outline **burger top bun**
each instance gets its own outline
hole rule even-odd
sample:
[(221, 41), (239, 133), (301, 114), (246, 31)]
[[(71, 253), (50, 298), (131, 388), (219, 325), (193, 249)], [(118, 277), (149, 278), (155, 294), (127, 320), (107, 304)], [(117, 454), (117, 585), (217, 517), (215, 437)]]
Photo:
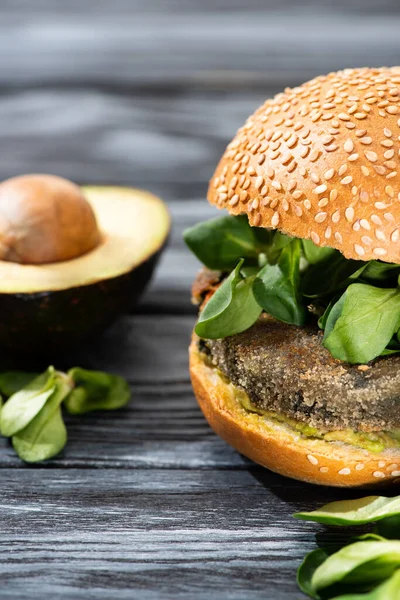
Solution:
[(247, 121), (228, 146), (210, 183), (208, 197), (211, 202), (235, 215), (247, 213), (251, 225), (278, 229), (288, 235), (311, 240), (317, 245), (335, 247), (348, 258), (362, 260), (378, 259), (400, 264), (400, 67), (375, 69), (349, 69), (316, 78), (294, 89), (289, 89), (264, 103)]

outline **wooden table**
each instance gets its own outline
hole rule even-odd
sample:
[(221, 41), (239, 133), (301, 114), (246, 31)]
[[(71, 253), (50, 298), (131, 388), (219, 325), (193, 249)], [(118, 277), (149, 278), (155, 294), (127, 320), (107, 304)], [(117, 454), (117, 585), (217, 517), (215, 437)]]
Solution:
[(290, 600), (302, 597), (295, 585), (295, 572), (304, 554), (313, 548), (318, 527), (293, 520), (291, 513), (352, 494), (328, 489), (316, 488), (279, 477), (249, 462), (216, 437), (206, 424), (192, 394), (187, 367), (187, 345), (196, 314), (190, 304), (189, 285), (198, 265), (181, 243), (182, 228), (215, 213), (205, 202), (206, 184), (223, 148), (236, 129), (266, 96), (318, 74), (345, 66), (395, 64), (400, 52), (400, 15), (397, 0), (368, 1), (274, 0), (35, 0), (3, 1), (0, 6), (0, 93), (1, 178), (32, 171), (53, 172), (83, 183), (112, 183), (145, 187), (162, 196), (169, 204), (174, 224), (172, 238), (153, 283), (138, 308), (85, 350), (70, 356), (70, 363), (123, 374), (132, 385), (133, 401), (127, 410), (68, 420), (69, 441), (64, 454), (46, 464), (32, 467), (20, 462), (4, 439), (0, 448), (1, 488), (0, 515), (0, 597), (18, 599), (169, 599)]

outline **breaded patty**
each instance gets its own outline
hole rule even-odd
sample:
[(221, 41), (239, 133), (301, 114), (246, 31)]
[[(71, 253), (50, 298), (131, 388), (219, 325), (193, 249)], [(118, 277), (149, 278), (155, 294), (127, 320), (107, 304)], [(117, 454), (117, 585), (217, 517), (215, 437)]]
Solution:
[[(365, 432), (400, 429), (400, 356), (394, 355), (378, 359), (368, 366), (351, 365), (335, 359), (322, 345), (323, 334), (315, 324), (307, 327), (299, 327), (282, 323), (264, 314), (250, 329), (240, 334), (218, 340), (200, 340), (199, 347), (231, 382), (245, 391), (254, 405), (264, 410), (280, 413), (321, 430), (351, 429)], [(203, 271), (195, 289), (198, 300), (217, 287), (218, 273)]]

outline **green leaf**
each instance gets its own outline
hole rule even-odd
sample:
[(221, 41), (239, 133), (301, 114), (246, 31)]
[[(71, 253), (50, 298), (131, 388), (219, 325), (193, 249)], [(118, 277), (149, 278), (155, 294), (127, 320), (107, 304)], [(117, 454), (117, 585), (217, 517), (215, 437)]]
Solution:
[(249, 328), (258, 318), (262, 310), (254, 298), (252, 288), (253, 278), (243, 279), (240, 272), (243, 261), (242, 259), (229, 276), (222, 284), (210, 299), (201, 313), (197, 324), (195, 328), (196, 334), (203, 338), (214, 339), (222, 338), (239, 333)]
[(376, 529), (376, 533), (381, 536), (387, 539), (400, 539), (400, 509), (397, 514), (384, 518), (377, 523)]
[(314, 298), (330, 294), (336, 293), (345, 288), (350, 283), (361, 275), (367, 264), (362, 261), (357, 261), (346, 259), (339, 251), (335, 251), (327, 257), (314, 265), (312, 265), (305, 271), (302, 281), (302, 292), (306, 297)]
[(327, 315), (324, 314), (320, 322), (324, 324), (324, 341), (328, 336), (333, 330), (335, 326), (337, 321), (341, 315), (343, 311), (343, 307), (346, 299), (346, 291), (337, 301), (329, 305), (326, 311)]
[(378, 283), (385, 282), (389, 283), (393, 286), (395, 286), (400, 273), (400, 265), (373, 260), (368, 262), (365, 268), (362, 273), (361, 278), (366, 281), (370, 283)]
[(294, 517), (301, 520), (318, 522), (323, 524), (341, 526), (360, 525), (375, 522), (388, 517), (400, 515), (400, 495), (392, 498), (381, 496), (369, 496), (356, 500), (338, 501), (330, 503), (315, 511), (295, 513)]
[(394, 571), (400, 567), (400, 541), (361, 541), (346, 546), (326, 559), (315, 571), (311, 580), (311, 588), (315, 592), (339, 583), (345, 584), (358, 585), (376, 584), (392, 575)]
[(12, 437), (13, 447), (20, 458), (27, 462), (37, 462), (45, 460), (52, 457), (60, 452), (66, 444), (67, 438), (67, 432), (62, 418), (61, 407), (61, 403), (71, 390), (72, 386), (70, 378), (64, 374), (58, 373), (53, 393), (44, 406), (31, 422), (22, 430)]
[(400, 571), (396, 571), (392, 576), (392, 577), (370, 592), (366, 594), (347, 594), (335, 597), (333, 600), (400, 600)]
[(1, 434), (6, 437), (10, 437), (27, 426), (42, 409), (55, 390), (55, 386), (58, 375), (53, 367), (49, 367), (47, 371), (40, 375), (32, 381), (24, 388), (10, 397), (2, 409), (0, 428)]
[(68, 375), (75, 381), (76, 386), (67, 397), (65, 401), (65, 407), (70, 414), (82, 414), (93, 411), (100, 410), (111, 410), (120, 408), (124, 406), (129, 402), (131, 394), (129, 385), (126, 380), (121, 377), (98, 371), (91, 371), (76, 367), (69, 370)]
[(285, 246), (281, 252), (278, 262), (274, 265), (268, 264), (259, 272), (254, 281), (253, 288), (254, 296), (259, 305), (270, 315), (284, 322), (299, 325), (303, 325), (305, 321), (307, 312), (305, 307), (302, 303), (298, 292), (300, 276), (300, 268), (301, 246), (299, 240), (293, 240), (291, 244)]
[(333, 255), (337, 251), (329, 247), (321, 247), (316, 245), (310, 240), (305, 240), (301, 240), (303, 252), (304, 256), (309, 264), (314, 265), (322, 261), (325, 261)]
[(320, 600), (320, 595), (314, 591), (311, 582), (313, 576), (318, 567), (328, 558), (328, 553), (323, 549), (318, 548), (307, 555), (300, 566), (297, 572), (297, 582), (300, 589), (308, 596), (316, 600)]
[(331, 315), (335, 307), (331, 311), (326, 324), (326, 333), (323, 344), (335, 358), (352, 363), (367, 363), (381, 354), (399, 327), (400, 315), (400, 289), (386, 289), (378, 288), (364, 284), (352, 284), (346, 289), (344, 303), (339, 317), (334, 323), (333, 328), (327, 331), (330, 324)]
[(0, 373), (0, 393), (8, 398), (20, 390), (25, 387), (35, 378), (40, 375), (37, 373), (31, 373), (20, 371), (8, 371), (6, 372)]
[(254, 230), (249, 224), (246, 216), (227, 216), (200, 223), (186, 230), (183, 235), (185, 242), (190, 249), (205, 266), (211, 269), (226, 271), (232, 270), (240, 258), (257, 260), (260, 249)]

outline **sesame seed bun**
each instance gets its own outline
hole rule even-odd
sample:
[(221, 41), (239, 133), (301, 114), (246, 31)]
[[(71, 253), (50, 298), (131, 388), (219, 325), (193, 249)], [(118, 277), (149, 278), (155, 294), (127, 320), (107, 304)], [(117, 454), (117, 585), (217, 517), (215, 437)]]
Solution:
[(273, 471), (285, 476), (315, 484), (340, 487), (374, 487), (400, 483), (400, 453), (398, 449), (389, 449), (378, 454), (340, 442), (329, 442), (319, 439), (307, 438), (272, 419), (246, 411), (237, 399), (234, 386), (221, 377), (218, 372), (204, 361), (197, 348), (197, 338), (194, 334), (190, 350), (190, 371), (193, 388), (201, 409), (213, 430), (237, 450), (252, 460)]
[(316, 245), (336, 248), (348, 258), (363, 260), (379, 259), (400, 264), (400, 67), (376, 69), (349, 69), (317, 78), (297, 88), (289, 89), (264, 103), (247, 121), (228, 146), (211, 181), (208, 195), (209, 201), (235, 215), (247, 213), (251, 225), (278, 229), (289, 235), (312, 240)]

